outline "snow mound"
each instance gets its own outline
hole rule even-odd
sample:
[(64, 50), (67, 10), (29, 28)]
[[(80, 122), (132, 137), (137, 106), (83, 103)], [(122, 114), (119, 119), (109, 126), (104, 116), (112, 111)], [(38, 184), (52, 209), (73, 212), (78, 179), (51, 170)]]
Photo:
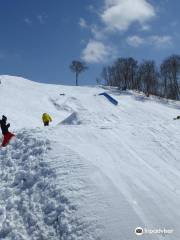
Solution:
[[(119, 105), (115, 107), (111, 104), (107, 104), (106, 99), (99, 96), (103, 88), (62, 86), (47, 84), (39, 84), (15, 77), (2, 76), (0, 88), (1, 115), (6, 114), (11, 125), (10, 131), (14, 132), (17, 136), (16, 141), (0, 151), (0, 239), (13, 240), (113, 240), (125, 239), (130, 240), (136, 238), (134, 231), (137, 226), (149, 229), (174, 229), (173, 235), (143, 235), (143, 240), (161, 239), (174, 240), (179, 239), (180, 233), (179, 223), (180, 219), (179, 205), (180, 201), (180, 148), (180, 121), (173, 121), (173, 118), (179, 115), (180, 101), (167, 101), (152, 96), (148, 98), (142, 94), (132, 91), (120, 92), (115, 88), (106, 87), (105, 90), (118, 100)], [(53, 120), (49, 127), (44, 128), (41, 117), (43, 112), (49, 113)], [(66, 94), (60, 97), (60, 92)]]
[(80, 125), (81, 123), (81, 121), (80, 120), (77, 112), (74, 112), (72, 113), (65, 119), (61, 122), (60, 121), (59, 125)]

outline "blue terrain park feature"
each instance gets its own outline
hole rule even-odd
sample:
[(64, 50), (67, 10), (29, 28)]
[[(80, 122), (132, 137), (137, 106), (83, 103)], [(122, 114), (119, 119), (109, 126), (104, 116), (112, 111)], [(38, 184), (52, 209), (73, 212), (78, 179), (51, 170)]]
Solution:
[(102, 95), (106, 97), (112, 104), (117, 105), (118, 105), (118, 101), (116, 100), (108, 94), (105, 92), (101, 93), (98, 95)]

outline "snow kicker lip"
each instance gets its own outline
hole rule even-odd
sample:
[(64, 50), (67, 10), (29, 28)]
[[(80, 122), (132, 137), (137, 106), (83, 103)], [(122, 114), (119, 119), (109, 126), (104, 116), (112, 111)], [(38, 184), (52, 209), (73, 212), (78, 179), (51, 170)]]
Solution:
[(80, 125), (82, 123), (79, 119), (78, 114), (77, 112), (72, 112), (69, 116), (58, 124), (59, 125)]

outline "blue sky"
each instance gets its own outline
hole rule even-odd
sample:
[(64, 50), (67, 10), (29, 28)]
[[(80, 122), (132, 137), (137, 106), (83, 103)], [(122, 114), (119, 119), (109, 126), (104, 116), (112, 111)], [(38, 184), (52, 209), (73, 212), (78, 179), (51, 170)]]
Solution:
[(42, 82), (64, 84), (74, 84), (74, 76), (68, 68), (72, 60), (79, 59), (87, 62), (89, 69), (80, 76), (80, 84), (94, 84), (96, 79), (100, 74), (103, 65), (110, 64), (118, 57), (134, 57), (140, 61), (144, 59), (154, 59), (159, 64), (166, 57), (173, 53), (180, 54), (180, 22), (179, 18), (180, 4), (180, 0), (52, 0), (1, 0), (0, 17), (0, 74), (6, 74), (22, 76), (37, 81)]

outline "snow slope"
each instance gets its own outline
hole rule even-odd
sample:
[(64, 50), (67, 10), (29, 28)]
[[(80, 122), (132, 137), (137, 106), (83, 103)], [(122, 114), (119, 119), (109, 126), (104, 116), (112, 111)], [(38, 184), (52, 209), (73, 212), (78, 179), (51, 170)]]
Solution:
[[(51, 85), (36, 83), (21, 78), (6, 76), (1, 76), (0, 95), (0, 114), (6, 114), (11, 125), (11, 130), (16, 133), (17, 137), (6, 149), (0, 149), (0, 239), (13, 239), (19, 240), (24, 239), (53, 240), (57, 239), (68, 240), (78, 239), (87, 240), (101, 239), (106, 240), (159, 239), (178, 240), (180, 236), (179, 224), (180, 220), (180, 211), (179, 207), (180, 199), (180, 121), (172, 121), (173, 117), (179, 115), (180, 102), (162, 100), (154, 97), (146, 98), (141, 94), (133, 92), (120, 93), (115, 89), (103, 89), (99, 87), (78, 87)], [(134, 232), (136, 226), (148, 229), (166, 229), (173, 230), (172, 234), (146, 234), (137, 237)], [(48, 112), (54, 118), (50, 127), (46, 128), (42, 127), (41, 116), (43, 112)], [(114, 107), (106, 98), (97, 94), (106, 90), (119, 101), (119, 105)]]

